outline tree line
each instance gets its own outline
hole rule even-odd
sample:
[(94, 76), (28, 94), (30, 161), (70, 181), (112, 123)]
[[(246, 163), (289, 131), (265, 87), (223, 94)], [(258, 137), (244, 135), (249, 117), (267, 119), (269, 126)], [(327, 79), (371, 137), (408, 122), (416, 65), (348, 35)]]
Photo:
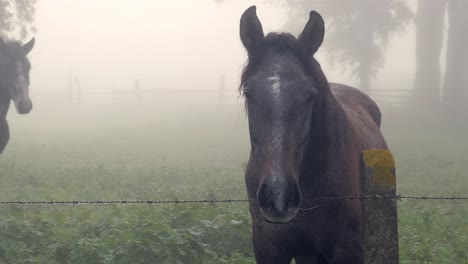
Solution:
[(25, 40), (29, 34), (36, 31), (34, 24), (35, 6), (38, 0), (0, 0), (0, 35), (2, 38), (20, 40)]
[[(417, 0), (417, 8), (413, 11), (409, 6), (410, 0), (354, 0), (350, 1), (334, 0), (264, 0), (269, 3), (285, 5), (288, 15), (285, 31), (294, 31), (299, 29), (298, 24), (302, 22), (298, 17), (307, 17), (308, 10), (319, 9), (327, 22), (327, 44), (325, 48), (328, 58), (332, 65), (338, 65), (352, 76), (357, 77), (360, 83), (359, 87), (364, 91), (371, 91), (371, 81), (385, 64), (385, 52), (392, 38), (406, 29), (409, 23), (414, 23), (416, 28), (416, 46), (415, 51), (416, 69), (414, 79), (414, 90), (412, 104), (423, 112), (434, 109), (442, 109), (451, 115), (462, 116), (468, 108), (468, 35), (468, 0)], [(35, 32), (34, 19), (36, 0), (0, 0), (0, 37), (24, 40), (31, 32)], [(220, 4), (226, 0), (214, 0)], [(445, 72), (440, 68), (445, 64)], [(442, 52), (446, 45), (446, 53)]]
[[(285, 31), (295, 32), (300, 29), (299, 24), (303, 22), (297, 18), (307, 17), (309, 10), (320, 10), (327, 23), (327, 44), (325, 50), (330, 63), (337, 66), (359, 80), (359, 88), (366, 92), (371, 91), (371, 81), (385, 64), (385, 52), (392, 38), (397, 34), (405, 31), (410, 23), (414, 23), (416, 30), (415, 39), (416, 43), (415, 52), (416, 70), (414, 74), (414, 88), (411, 105), (425, 114), (429, 111), (436, 110), (452, 116), (462, 117), (468, 108), (468, 16), (466, 12), (468, 8), (468, 0), (417, 0), (417, 8), (413, 11), (410, 6), (411, 0), (354, 0), (350, 1), (334, 0), (264, 0), (268, 3), (282, 5), (287, 9), (288, 19), (284, 27)], [(446, 45), (446, 53), (441, 52)], [(441, 69), (445, 64), (445, 72)], [(409, 62), (405, 60), (401, 64)]]

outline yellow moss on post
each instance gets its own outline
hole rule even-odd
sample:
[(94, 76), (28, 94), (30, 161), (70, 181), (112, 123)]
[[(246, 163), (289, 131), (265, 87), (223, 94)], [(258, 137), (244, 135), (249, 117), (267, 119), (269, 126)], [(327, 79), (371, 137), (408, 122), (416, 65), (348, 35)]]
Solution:
[(392, 189), (396, 188), (395, 166), (395, 162), (392, 155), (390, 151), (386, 150), (369, 150), (363, 152), (363, 159), (365, 166), (374, 170), (373, 177), (374, 182), (378, 185), (383, 188), (387, 188)]
[[(398, 227), (396, 199), (373, 199), (363, 200), (363, 233), (365, 244), (365, 255), (366, 263), (373, 264), (394, 264), (399, 263), (398, 242)], [(370, 150), (362, 152), (361, 171), (362, 196), (390, 197), (394, 197), (396, 193), (395, 163), (391, 152), (387, 150)]]

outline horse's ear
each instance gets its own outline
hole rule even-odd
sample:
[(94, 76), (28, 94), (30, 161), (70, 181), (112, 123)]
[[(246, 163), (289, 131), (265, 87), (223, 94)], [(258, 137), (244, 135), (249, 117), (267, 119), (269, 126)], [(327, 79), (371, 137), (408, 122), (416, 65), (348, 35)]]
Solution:
[(264, 36), (263, 29), (261, 23), (256, 14), (256, 6), (252, 6), (246, 10), (243, 14), (240, 21), (240, 37), (243, 44), (247, 51), (251, 52), (262, 43)]
[(319, 13), (315, 11), (311, 11), (310, 14), (309, 20), (306, 25), (303, 31), (299, 36), (299, 40), (303, 46), (308, 56), (312, 56), (315, 54), (321, 45), (324, 39), (325, 30), (324, 21), (322, 17)]
[(28, 54), (33, 48), (35, 44), (35, 38), (32, 38), (29, 42), (23, 45), (23, 47), (22, 47), (26, 54)]

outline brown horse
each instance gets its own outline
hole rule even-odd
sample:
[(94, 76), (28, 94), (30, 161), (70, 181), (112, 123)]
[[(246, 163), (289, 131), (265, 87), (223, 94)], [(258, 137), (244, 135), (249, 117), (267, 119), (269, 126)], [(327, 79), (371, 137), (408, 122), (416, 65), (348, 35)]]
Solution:
[(248, 53), (248, 62), (242, 75), (240, 90), (246, 98), (246, 106), (249, 124), (251, 151), (245, 177), (253, 224), (253, 245), (257, 263), (290, 263), (293, 257), (298, 264), (309, 263), (343, 263), (350, 264), (364, 263), (362, 234), (361, 203), (355, 200), (319, 201), (318, 197), (360, 196), (360, 154), (365, 149), (386, 149), (387, 145), (380, 131), (380, 110), (368, 96), (354, 88), (339, 84), (329, 84), (319, 64), (313, 57), (324, 39), (324, 21), (318, 13), (313, 10), (301, 35), (297, 38), (287, 33), (270, 33), (265, 37), (254, 5), (242, 15), (240, 23), (240, 38)]
[(35, 43), (34, 38), (24, 45), (22, 45), (17, 41), (6, 42), (0, 37), (0, 153), (2, 153), (6, 146), (9, 140), (9, 127), (6, 118), (9, 108), (11, 99), (13, 101), (19, 114), (28, 114), (32, 109), (32, 103), (29, 97), (29, 72), (31, 67), (27, 55), (33, 48)]

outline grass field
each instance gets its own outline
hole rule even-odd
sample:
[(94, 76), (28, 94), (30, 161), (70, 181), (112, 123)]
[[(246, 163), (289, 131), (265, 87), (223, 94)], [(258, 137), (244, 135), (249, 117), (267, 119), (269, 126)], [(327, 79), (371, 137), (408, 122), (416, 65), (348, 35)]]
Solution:
[[(176, 102), (172, 104), (160, 104), (150, 109), (133, 110), (126, 112), (121, 109), (83, 109), (79, 112), (41, 109), (40, 105), (30, 117), (10, 115), (12, 138), (5, 154), (0, 157), (0, 200), (75, 200), (166, 199), (245, 198), (243, 175), (249, 149), (245, 115), (241, 105), (219, 106)], [(213, 205), (116, 205), (62, 206), (0, 206), (0, 248), (11, 263), (254, 263), (250, 240), (250, 217), (246, 204), (219, 204)], [(467, 128), (449, 129), (433, 124), (420, 125), (407, 119), (384, 116), (384, 132), (397, 161), (397, 179), (399, 193), (409, 195), (468, 195), (468, 142), (465, 138)], [(468, 263), (468, 204), (464, 202), (434, 201), (399, 201), (399, 230), (401, 263)]]

